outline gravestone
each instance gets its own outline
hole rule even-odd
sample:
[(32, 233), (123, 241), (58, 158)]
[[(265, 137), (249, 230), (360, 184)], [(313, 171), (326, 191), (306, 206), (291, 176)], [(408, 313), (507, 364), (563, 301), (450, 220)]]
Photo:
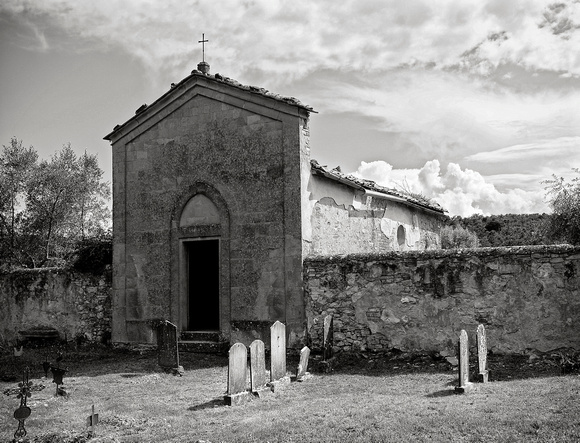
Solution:
[(480, 324), (477, 329), (477, 342), (478, 364), (478, 381), (484, 383), (488, 382), (489, 376), (489, 372), (487, 368), (487, 345), (486, 332), (484, 326)]
[(246, 389), (247, 379), (247, 347), (241, 343), (236, 343), (230, 348), (229, 353), (228, 378), (227, 394), (224, 398), (225, 403), (228, 405), (237, 405), (248, 399), (246, 398), (248, 393)]
[(329, 314), (324, 318), (323, 325), (323, 360), (326, 361), (331, 358), (332, 358), (333, 354), (333, 317)]
[(307, 371), (309, 358), (310, 354), (310, 349), (306, 346), (301, 349), (300, 355), (300, 361), (297, 369), (297, 373), (296, 380), (300, 382), (310, 377), (310, 375)]
[(260, 397), (267, 393), (272, 392), (270, 387), (266, 387), (267, 379), (266, 381), (265, 358), (265, 348), (264, 343), (260, 340), (254, 340), (250, 345), (250, 384), (252, 393), (257, 396)]
[(468, 338), (467, 334), (465, 330), (461, 330), (459, 342), (459, 379), (458, 386), (454, 388), (456, 393), (465, 393), (472, 389), (472, 383), (469, 382), (469, 355)]
[(157, 328), (158, 358), (158, 363), (165, 371), (170, 371), (179, 367), (178, 337), (177, 336), (177, 326), (167, 321), (162, 321)]
[(286, 375), (286, 330), (285, 325), (278, 321), (277, 321), (270, 327), (271, 339), (271, 362), (270, 381), (272, 382), (284, 378)]
[(67, 393), (63, 386), (64, 383), (63, 378), (66, 373), (69, 369), (57, 367), (50, 366), (50, 371), (52, 372), (53, 378), (52, 382), (56, 384), (55, 396), (61, 395), (66, 397)]

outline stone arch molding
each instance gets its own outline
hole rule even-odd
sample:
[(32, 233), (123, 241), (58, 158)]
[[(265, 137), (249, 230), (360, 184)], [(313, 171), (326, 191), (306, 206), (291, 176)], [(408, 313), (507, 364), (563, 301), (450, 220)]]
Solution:
[(174, 210), (172, 220), (172, 227), (181, 230), (188, 230), (196, 227), (205, 226), (221, 226), (222, 235), (226, 233), (229, 227), (229, 212), (225, 201), (219, 192), (214, 188), (206, 183), (198, 182), (188, 187), (181, 195)]
[(215, 204), (206, 196), (203, 194), (197, 194), (189, 199), (182, 211), (179, 222), (179, 228), (199, 225), (220, 224), (220, 218), (219, 211)]

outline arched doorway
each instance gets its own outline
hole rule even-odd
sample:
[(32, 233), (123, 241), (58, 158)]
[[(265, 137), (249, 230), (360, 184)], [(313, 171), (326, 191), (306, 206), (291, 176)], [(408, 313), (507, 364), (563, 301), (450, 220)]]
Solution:
[(221, 246), (221, 220), (218, 208), (206, 195), (198, 194), (190, 199), (183, 208), (179, 223), (179, 229), (185, 234), (180, 240), (180, 244), (182, 260), (182, 295), (181, 326), (183, 330), (192, 331), (220, 331), (220, 326), (221, 260), (220, 254)]

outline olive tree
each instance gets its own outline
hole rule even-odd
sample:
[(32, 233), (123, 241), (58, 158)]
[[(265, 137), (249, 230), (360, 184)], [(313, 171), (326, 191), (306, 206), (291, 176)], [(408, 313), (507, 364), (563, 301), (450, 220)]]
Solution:
[(554, 175), (552, 179), (545, 181), (548, 200), (553, 211), (550, 218), (549, 223), (548, 235), (554, 240), (559, 241), (564, 241), (576, 245), (580, 244), (580, 169), (574, 167), (573, 171), (579, 175), (567, 181), (562, 177), (558, 177)]
[(0, 157), (0, 238), (2, 242), (2, 257), (4, 267), (18, 266), (39, 267), (52, 262), (66, 260), (75, 250), (78, 244), (87, 238), (103, 236), (110, 224), (110, 213), (107, 202), (110, 196), (109, 184), (102, 180), (103, 172), (99, 167), (96, 156), (85, 153), (79, 157), (68, 143), (48, 159), (38, 160), (38, 156), (33, 147), (24, 149), (21, 142), (14, 138), (9, 146), (5, 146)]

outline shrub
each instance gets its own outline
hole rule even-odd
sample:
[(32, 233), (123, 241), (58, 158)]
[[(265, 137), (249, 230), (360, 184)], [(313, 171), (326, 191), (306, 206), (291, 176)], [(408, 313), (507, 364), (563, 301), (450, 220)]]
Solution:
[(479, 241), (477, 235), (473, 232), (466, 229), (460, 226), (444, 226), (441, 230), (440, 234), (441, 236), (441, 245), (442, 249), (475, 248), (479, 246)]
[(547, 194), (553, 211), (550, 221), (549, 228), (549, 234), (553, 240), (563, 240), (575, 245), (580, 244), (580, 169), (574, 167), (573, 171), (579, 175), (568, 182), (563, 178), (554, 176), (551, 180), (545, 181)]
[(112, 264), (112, 238), (110, 234), (106, 234), (102, 236), (87, 238), (82, 240), (77, 243), (77, 247), (72, 259), (72, 268), (78, 271), (87, 273), (100, 274), (105, 270), (106, 266)]

